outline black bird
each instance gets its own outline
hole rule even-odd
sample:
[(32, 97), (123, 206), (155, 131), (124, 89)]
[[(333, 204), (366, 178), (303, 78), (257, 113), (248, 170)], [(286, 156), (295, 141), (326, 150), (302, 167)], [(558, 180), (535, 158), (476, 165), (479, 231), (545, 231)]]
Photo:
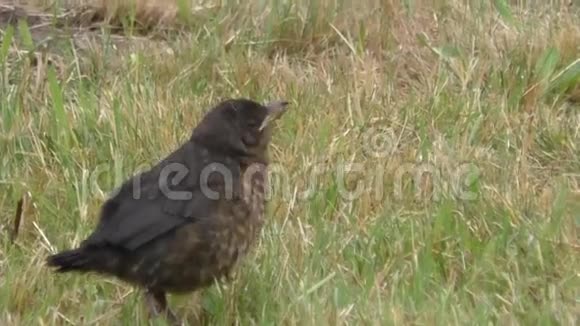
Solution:
[(61, 252), (47, 258), (47, 265), (55, 267), (57, 272), (92, 272), (117, 278), (144, 289), (148, 309), (153, 316), (164, 313), (173, 324), (179, 321), (167, 305), (166, 293), (187, 293), (209, 286), (216, 280), (229, 277), (231, 271), (252, 246), (263, 224), (267, 183), (268, 149), (275, 122), (287, 110), (288, 101), (276, 101), (265, 105), (246, 99), (230, 99), (220, 103), (209, 111), (193, 131), (189, 140), (154, 167), (125, 181), (112, 197), (103, 204), (97, 228), (78, 248)]

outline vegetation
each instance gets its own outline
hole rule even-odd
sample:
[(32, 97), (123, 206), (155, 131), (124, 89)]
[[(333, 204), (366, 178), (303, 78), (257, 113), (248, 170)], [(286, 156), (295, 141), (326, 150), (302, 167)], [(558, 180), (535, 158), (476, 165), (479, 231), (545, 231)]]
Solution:
[[(275, 170), (267, 223), (258, 247), (238, 271), (234, 281), (194, 295), (170, 297), (172, 307), (192, 324), (200, 318), (213, 325), (272, 325), (509, 324), (576, 325), (580, 314), (580, 214), (580, 7), (568, 1), (395, 1), (391, 0), (249, 1), (137, 1), (134, 7), (125, 1), (0, 2), (0, 303), (0, 325), (110, 325), (147, 323), (141, 294), (119, 281), (94, 276), (54, 275), (43, 264), (49, 253), (78, 244), (94, 227), (100, 204), (124, 178), (156, 162), (185, 140), (206, 109), (227, 97), (247, 97), (263, 101), (285, 98), (293, 105), (279, 125), (271, 155)], [(360, 170), (343, 173), (350, 166)]]

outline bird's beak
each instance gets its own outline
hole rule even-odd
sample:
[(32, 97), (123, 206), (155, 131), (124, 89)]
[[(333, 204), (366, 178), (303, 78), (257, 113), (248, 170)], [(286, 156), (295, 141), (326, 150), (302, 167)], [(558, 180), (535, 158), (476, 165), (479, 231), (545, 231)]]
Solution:
[(274, 101), (267, 104), (266, 107), (268, 110), (268, 114), (262, 123), (259, 129), (261, 131), (268, 126), (271, 122), (276, 120), (280, 118), (287, 110), (287, 107), (289, 103), (288, 101), (282, 101)]

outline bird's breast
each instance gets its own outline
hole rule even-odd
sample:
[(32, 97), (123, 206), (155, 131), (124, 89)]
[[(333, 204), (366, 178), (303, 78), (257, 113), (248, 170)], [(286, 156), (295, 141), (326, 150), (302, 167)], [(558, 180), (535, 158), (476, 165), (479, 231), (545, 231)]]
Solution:
[[(236, 201), (224, 201), (217, 212), (208, 220), (210, 224), (196, 223), (188, 224), (178, 229), (176, 233), (168, 243), (160, 242), (151, 250), (161, 250), (155, 257), (145, 261), (133, 270), (133, 274), (138, 275), (148, 283), (170, 291), (179, 291), (188, 290), (209, 284), (215, 279), (229, 274), (236, 264), (246, 256), (256, 241), (263, 225), (265, 208), (267, 180), (266, 169), (260, 166), (246, 169), (240, 184), (242, 192), (242, 200)], [(149, 250), (143, 257), (153, 255)]]
[(234, 208), (234, 215), (236, 215), (234, 226), (234, 231), (230, 240), (235, 248), (232, 253), (236, 260), (244, 256), (257, 238), (264, 222), (265, 202), (265, 191), (267, 184), (267, 172), (265, 166), (261, 165), (252, 165), (245, 170), (243, 174), (242, 187), (242, 193), (243, 199), (239, 207)]

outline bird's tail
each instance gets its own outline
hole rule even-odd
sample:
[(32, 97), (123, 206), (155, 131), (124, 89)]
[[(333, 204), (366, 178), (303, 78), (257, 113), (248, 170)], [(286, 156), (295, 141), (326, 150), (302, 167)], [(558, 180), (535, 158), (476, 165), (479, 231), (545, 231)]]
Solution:
[(48, 257), (46, 260), (47, 265), (53, 267), (57, 267), (56, 272), (63, 273), (61, 272), (78, 271), (83, 271), (88, 269), (91, 260), (89, 255), (81, 248), (80, 249), (76, 249), (64, 251)]

